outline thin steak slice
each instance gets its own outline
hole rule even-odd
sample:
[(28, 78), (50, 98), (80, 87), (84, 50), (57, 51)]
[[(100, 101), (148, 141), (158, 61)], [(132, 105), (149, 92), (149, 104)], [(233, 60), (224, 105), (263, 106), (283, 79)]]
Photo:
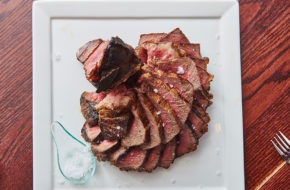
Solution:
[(151, 33), (147, 34), (141, 34), (139, 40), (138, 44), (139, 46), (141, 45), (145, 42), (159, 42), (160, 40), (161, 39), (167, 35), (166, 33)]
[(155, 63), (157, 68), (167, 73), (168, 72), (176, 73), (180, 77), (187, 80), (193, 85), (195, 91), (201, 89), (201, 85), (200, 80), (197, 69), (195, 64), (190, 58), (186, 57), (183, 57), (181, 58), (170, 60), (158, 61)]
[(188, 118), (188, 119), (192, 125), (191, 126), (198, 138), (199, 138), (205, 133), (208, 131), (208, 124), (206, 123), (193, 112), (190, 112)]
[(159, 69), (146, 65), (145, 64), (142, 68), (142, 70), (146, 72), (150, 72), (155, 78), (159, 78), (161, 80), (171, 88), (172, 88), (176, 89), (180, 96), (190, 104), (193, 102), (193, 98), (194, 92), (192, 84), (188, 81), (182, 78), (178, 77), (179, 76), (175, 73), (166, 73)]
[(77, 59), (82, 63), (86, 63), (85, 62), (89, 57), (99, 46), (103, 41), (102, 39), (96, 39), (98, 40), (93, 40), (88, 42), (78, 49), (77, 53), (76, 54)]
[(161, 167), (166, 168), (166, 169), (170, 167), (171, 163), (173, 163), (175, 158), (176, 143), (176, 139), (175, 138), (173, 139), (169, 142), (166, 144), (164, 148), (158, 165)]
[(105, 98), (106, 94), (106, 93), (87, 92), (83, 92), (80, 99), (81, 111), (88, 124), (93, 126), (98, 124), (98, 118), (99, 118), (97, 110), (94, 107), (95, 105)]
[(175, 28), (174, 30), (169, 33), (159, 41), (164, 42), (173, 42), (173, 43), (178, 45), (182, 43), (190, 43), (190, 42), (183, 32), (178, 28)]
[(87, 122), (85, 122), (82, 129), (81, 130), (81, 134), (85, 141), (88, 142), (92, 143), (93, 142), (97, 142), (100, 138), (101, 134), (101, 130), (99, 126), (98, 125), (94, 126), (90, 126)]
[(91, 144), (91, 149), (94, 155), (98, 157), (100, 159), (98, 160), (103, 160), (107, 159), (108, 155), (111, 151), (113, 151), (117, 148), (119, 144), (117, 140), (112, 140), (114, 141), (108, 140), (104, 140), (96, 144)]
[(119, 158), (126, 153), (128, 149), (122, 146), (118, 146), (120, 147), (109, 155), (109, 159), (112, 164), (116, 164)]
[(127, 134), (122, 140), (122, 146), (127, 147), (138, 146), (143, 144), (147, 142), (149, 138), (149, 124), (147, 119), (143, 112), (141, 105), (137, 102), (136, 103), (132, 108), (131, 111), (133, 115), (133, 122)]
[(120, 170), (137, 170), (142, 166), (146, 159), (147, 154), (147, 150), (144, 150), (138, 147), (136, 147), (129, 149), (126, 153), (119, 158), (116, 164), (116, 166), (120, 168)]
[(192, 105), (192, 111), (198, 115), (205, 123), (209, 123), (210, 119), (209, 115), (208, 114), (198, 103), (199, 102), (194, 101)]
[(125, 137), (127, 133), (127, 129), (130, 123), (131, 117), (131, 113), (128, 112), (118, 116), (112, 117), (104, 117), (100, 115), (99, 124), (100, 128), (101, 126), (102, 135), (104, 138), (105, 139), (115, 140), (124, 138)]
[(179, 44), (178, 47), (183, 50), (185, 51), (187, 56), (191, 56), (197, 58), (201, 58), (200, 50), (200, 46), (199, 44), (183, 43), (181, 44)]
[(146, 116), (149, 122), (150, 130), (150, 141), (147, 143), (142, 145), (141, 148), (144, 149), (150, 149), (155, 147), (161, 144), (162, 140), (162, 137), (163, 129), (161, 125), (161, 119), (156, 110), (148, 98), (139, 90), (137, 90), (137, 93), (138, 99), (142, 107), (143, 107), (144, 113)]
[(180, 121), (178, 121), (178, 119), (175, 113), (168, 103), (160, 96), (157, 94), (151, 91), (150, 87), (146, 86), (145, 82), (144, 84), (143, 82), (141, 89), (142, 87), (142, 91), (146, 92), (146, 94), (148, 98), (152, 103), (156, 109), (158, 113), (160, 113), (161, 118), (163, 123), (162, 122), (163, 132), (164, 136), (163, 143), (167, 143), (173, 139), (180, 131), (180, 127), (179, 125)]
[(162, 146), (160, 145), (156, 147), (149, 150), (148, 156), (146, 161), (144, 163), (140, 169), (140, 171), (152, 172), (158, 165), (161, 153), (161, 148)]
[(160, 95), (172, 108), (175, 112), (178, 118), (181, 122), (181, 123), (185, 123), (186, 120), (191, 109), (191, 105), (181, 98), (178, 93), (174, 88), (171, 88), (164, 83), (160, 79), (156, 78), (155, 78), (149, 73), (145, 73), (141, 76), (141, 80), (145, 81), (152, 88), (154, 92)]
[(176, 151), (176, 156), (179, 157), (185, 154), (195, 150), (197, 149), (198, 141), (197, 137), (195, 137), (195, 135), (193, 131), (191, 130), (187, 124), (184, 124), (178, 136)]

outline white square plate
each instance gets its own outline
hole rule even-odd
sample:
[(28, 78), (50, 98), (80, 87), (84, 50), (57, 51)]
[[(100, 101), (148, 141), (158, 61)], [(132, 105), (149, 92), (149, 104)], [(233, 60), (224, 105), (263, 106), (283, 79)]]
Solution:
[[(148, 1), (110, 1), (74, 0), (65, 1), (47, 0), (33, 2), (33, 9), (33, 165), (33, 186), (35, 190), (56, 189), (116, 189), (120, 188), (129, 189), (233, 189), (237, 190), (244, 189), (243, 138), (241, 92), (240, 49), (239, 36), (239, 9), (238, 2), (233, 0), (188, 0), (178, 1), (170, 0)], [(209, 70), (215, 77), (211, 85), (211, 91), (214, 95), (213, 104), (209, 109), (211, 120), (208, 133), (201, 139), (198, 150), (175, 160), (174, 164), (167, 170), (159, 168), (152, 173), (123, 172), (107, 163), (98, 164), (94, 178), (86, 185), (78, 186), (67, 183), (59, 183), (60, 177), (56, 164), (56, 158), (49, 127), (52, 120), (58, 120), (76, 136), (81, 138), (79, 133), (84, 121), (80, 112), (79, 99), (82, 92), (95, 89), (86, 81), (82, 65), (76, 60), (75, 52), (81, 45), (90, 40), (98, 38), (108, 39), (112, 36), (119, 36), (126, 42), (136, 47), (140, 34), (154, 32), (168, 32), (179, 26), (192, 42), (200, 43), (202, 55), (210, 58)]]

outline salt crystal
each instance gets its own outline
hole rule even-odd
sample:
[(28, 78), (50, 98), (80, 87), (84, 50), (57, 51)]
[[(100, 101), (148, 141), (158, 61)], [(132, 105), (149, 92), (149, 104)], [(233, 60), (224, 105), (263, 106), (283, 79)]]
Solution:
[(157, 89), (153, 89), (154, 92), (157, 93), (158, 93), (158, 90)]
[(161, 111), (156, 112), (157, 115), (160, 115), (161, 113)]
[(184, 74), (185, 73), (183, 67), (179, 66), (178, 65), (177, 72), (175, 73), (180, 74)]
[(173, 88), (173, 85), (171, 84), (168, 85), (170, 86), (168, 87)]
[(118, 129), (116, 130), (120, 130), (121, 127), (119, 126), (115, 127)]
[(162, 124), (163, 128), (165, 125), (163, 122)]

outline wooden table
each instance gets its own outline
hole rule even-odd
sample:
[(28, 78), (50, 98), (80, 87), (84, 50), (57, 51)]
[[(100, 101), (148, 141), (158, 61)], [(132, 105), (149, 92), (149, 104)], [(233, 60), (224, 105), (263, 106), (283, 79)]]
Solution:
[[(285, 0), (240, 0), (240, 19), (242, 66), (243, 98), (244, 130), (245, 165), (245, 179), (246, 189), (259, 189), (272, 190), (290, 189), (290, 166), (286, 165), (272, 146), (270, 142), (276, 132), (280, 130), (290, 137), (289, 93), (290, 77), (289, 20), (287, 21), (290, 3)], [(0, 0), (0, 7), (0, 92), (0, 114), (0, 186), (1, 190), (32, 189), (32, 60), (32, 0)]]

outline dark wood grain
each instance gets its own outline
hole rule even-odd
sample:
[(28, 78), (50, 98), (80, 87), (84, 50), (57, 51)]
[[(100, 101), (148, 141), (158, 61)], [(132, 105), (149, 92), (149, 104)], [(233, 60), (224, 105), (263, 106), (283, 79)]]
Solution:
[[(290, 71), (289, 24), (289, 0), (240, 0), (240, 16), (241, 38), (243, 98), (245, 157), (245, 177), (246, 189), (289, 189), (289, 166), (283, 165), (278, 171), (274, 172), (283, 162), (281, 158), (270, 144), (270, 140), (279, 129), (290, 137), (289, 92), (290, 82), (289, 75)], [(32, 189), (32, 62), (31, 14), (32, 0), (0, 0), (0, 90), (0, 129), (0, 189), (6, 190), (23, 189)]]

